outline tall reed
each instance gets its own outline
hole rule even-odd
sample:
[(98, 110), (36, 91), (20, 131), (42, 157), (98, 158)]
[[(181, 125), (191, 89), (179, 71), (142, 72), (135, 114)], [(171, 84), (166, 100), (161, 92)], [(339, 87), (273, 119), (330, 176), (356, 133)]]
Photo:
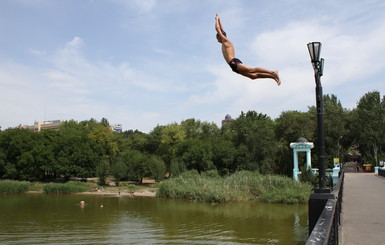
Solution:
[(69, 193), (84, 192), (89, 191), (89, 187), (86, 183), (73, 181), (69, 181), (71, 182), (63, 183), (51, 183), (43, 186), (43, 191), (46, 193)]
[(211, 174), (204, 174), (200, 175), (195, 172), (186, 172), (175, 178), (165, 181), (159, 185), (158, 196), (164, 197), (206, 201), (213, 202), (226, 202), (231, 201), (254, 200), (258, 199), (265, 202), (284, 203), (296, 204), (299, 203), (305, 203), (308, 198), (311, 191), (311, 185), (304, 183), (297, 182), (284, 176), (262, 175), (256, 172), (244, 171), (240, 171), (228, 177), (221, 178)]
[(30, 184), (31, 186), (30, 182), (26, 181), (22, 181), (4, 180), (0, 180), (0, 193), (19, 193), (28, 191)]

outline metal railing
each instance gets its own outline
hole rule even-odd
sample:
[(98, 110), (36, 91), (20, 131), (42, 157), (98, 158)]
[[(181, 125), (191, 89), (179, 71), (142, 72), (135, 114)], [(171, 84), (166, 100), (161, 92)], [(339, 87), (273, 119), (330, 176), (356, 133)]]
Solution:
[(341, 213), (342, 205), (344, 174), (341, 170), (341, 174), (338, 180), (336, 187), (333, 191), (335, 198), (328, 200), (315, 226), (306, 243), (306, 245), (339, 245), (339, 227), (341, 223), (340, 215)]
[(381, 177), (385, 177), (385, 170), (381, 169), (378, 169), (378, 175), (383, 176)]

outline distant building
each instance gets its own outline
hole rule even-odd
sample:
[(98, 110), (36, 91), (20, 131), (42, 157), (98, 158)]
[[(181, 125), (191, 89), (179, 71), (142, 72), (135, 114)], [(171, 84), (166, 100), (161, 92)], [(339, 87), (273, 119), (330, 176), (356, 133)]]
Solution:
[(231, 115), (228, 114), (226, 115), (224, 120), (222, 120), (222, 127), (227, 123), (233, 120), (231, 116)]
[(49, 129), (54, 130), (58, 130), (60, 125), (64, 122), (60, 120), (53, 120), (51, 121), (47, 121), (41, 122), (35, 121), (34, 125), (33, 126), (23, 125), (19, 125), (19, 128), (24, 128), (29, 129), (33, 131), (38, 132)]
[(122, 124), (116, 124), (112, 126), (110, 126), (110, 130), (114, 132), (122, 132), (123, 131), (122, 126)]

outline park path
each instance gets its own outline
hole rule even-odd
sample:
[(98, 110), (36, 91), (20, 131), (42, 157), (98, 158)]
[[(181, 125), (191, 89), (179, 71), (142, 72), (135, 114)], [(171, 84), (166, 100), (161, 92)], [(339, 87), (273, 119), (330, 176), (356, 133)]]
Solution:
[(345, 173), (342, 208), (341, 245), (381, 245), (385, 244), (385, 178), (373, 173)]

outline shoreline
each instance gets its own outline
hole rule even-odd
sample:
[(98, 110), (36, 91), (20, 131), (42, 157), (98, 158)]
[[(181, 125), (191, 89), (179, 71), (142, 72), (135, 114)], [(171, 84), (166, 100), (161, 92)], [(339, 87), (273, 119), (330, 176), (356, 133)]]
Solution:
[[(157, 188), (147, 188), (145, 189), (132, 192), (122, 191), (118, 192), (104, 191), (97, 191), (79, 192), (69, 193), (67, 194), (84, 195), (105, 195), (118, 196), (137, 197), (156, 197), (156, 194)], [(35, 194), (44, 194), (44, 192), (42, 191), (28, 191), (24, 193)]]

